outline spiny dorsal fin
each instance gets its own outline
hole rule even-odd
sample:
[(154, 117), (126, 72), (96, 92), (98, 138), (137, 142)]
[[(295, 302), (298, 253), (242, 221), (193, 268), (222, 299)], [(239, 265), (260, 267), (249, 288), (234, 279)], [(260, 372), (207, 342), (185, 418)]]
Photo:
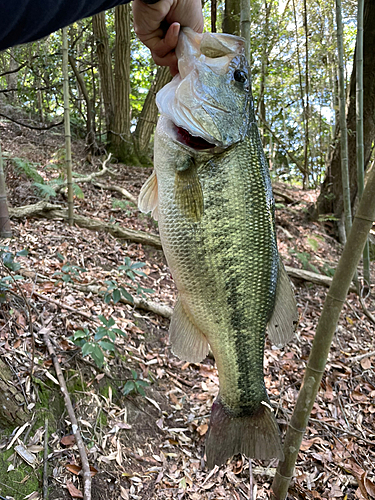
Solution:
[(156, 220), (158, 220), (158, 184), (156, 175), (154, 170), (150, 177), (146, 181), (142, 187), (138, 199), (138, 207), (141, 212), (146, 213), (151, 212), (152, 217)]
[(175, 306), (169, 329), (169, 337), (172, 348), (172, 352), (181, 359), (187, 361), (196, 363), (202, 361), (207, 355), (209, 351), (209, 346), (206, 338), (203, 334), (191, 321), (185, 312), (180, 299), (178, 299)]
[(280, 261), (279, 266), (278, 280), (277, 284), (274, 309), (271, 317), (268, 323), (268, 333), (271, 340), (277, 346), (283, 345), (288, 342), (294, 333), (298, 323), (298, 314), (294, 292), (289, 278), (282, 263)]

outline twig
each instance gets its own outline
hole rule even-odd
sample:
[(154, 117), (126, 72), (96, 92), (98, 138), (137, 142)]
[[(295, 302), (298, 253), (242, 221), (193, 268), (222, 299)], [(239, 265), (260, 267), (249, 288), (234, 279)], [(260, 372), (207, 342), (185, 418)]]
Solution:
[(252, 460), (253, 459), (249, 458), (249, 486), (250, 490), (249, 495), (249, 500), (254, 500), (253, 497), (253, 477), (252, 464)]
[(54, 304), (58, 306), (62, 309), (65, 309), (74, 313), (82, 316), (91, 321), (98, 322), (99, 322), (98, 318), (87, 313), (74, 308), (60, 301), (51, 298), (34, 291), (33, 294), (34, 295), (41, 299)]
[(118, 192), (131, 201), (136, 207), (137, 205), (137, 198), (124, 188), (123, 188), (119, 186), (108, 185), (102, 184), (98, 182), (92, 182), (93, 185), (102, 189)]
[[(89, 182), (96, 178), (104, 175), (108, 170), (108, 169), (106, 165), (109, 161), (111, 159), (112, 153), (110, 153), (108, 157), (106, 159), (102, 164), (103, 169), (98, 172), (94, 172), (87, 176), (73, 179), (75, 184)], [(59, 192), (66, 187), (67, 187), (67, 183), (66, 182), (55, 188), (55, 192)]]
[(76, 417), (73, 408), (62, 371), (49, 336), (50, 329), (46, 328), (41, 328), (40, 333), (44, 335), (44, 340), (54, 365), (55, 371), (60, 385), (61, 391), (64, 397), (65, 404), (72, 424), (72, 429), (80, 455), (83, 475), (83, 496), (84, 500), (91, 500), (91, 474), (85, 446), (83, 442)]
[[(337, 425), (330, 424), (326, 422), (324, 422), (318, 419), (312, 418), (310, 416), (310, 421), (318, 423), (323, 426), (325, 426), (331, 428), (335, 430), (351, 436), (366, 443), (367, 444), (374, 446), (375, 442), (375, 441), (371, 441), (364, 438), (357, 434), (338, 427)], [(337, 435), (336, 437), (334, 433), (331, 434), (337, 439)]]
[(361, 294), (359, 294), (359, 300), (362, 307), (364, 313), (370, 321), (374, 324), (375, 324), (375, 318), (370, 312), (367, 308), (362, 297), (361, 298)]
[(47, 500), (48, 498), (48, 418), (46, 418), (45, 421), (45, 425), (44, 446), (44, 450), (43, 469), (43, 500)]
[(375, 355), (375, 351), (370, 351), (370, 352), (355, 356), (356, 357), (349, 358), (348, 362), (356, 362), (368, 357), (374, 356)]

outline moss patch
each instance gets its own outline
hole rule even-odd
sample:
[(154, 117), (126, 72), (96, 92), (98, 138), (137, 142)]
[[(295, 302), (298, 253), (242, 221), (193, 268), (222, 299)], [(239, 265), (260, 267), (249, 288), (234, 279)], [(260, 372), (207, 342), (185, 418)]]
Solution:
[[(40, 491), (41, 481), (41, 470), (35, 470), (30, 466), (25, 463), (18, 457), (8, 460), (14, 453), (13, 449), (11, 449), (0, 453), (0, 490), (3, 497), (9, 496), (13, 497), (17, 500), (21, 499), (35, 491)], [(15, 467), (15, 469), (8, 472), (8, 468), (12, 463)]]

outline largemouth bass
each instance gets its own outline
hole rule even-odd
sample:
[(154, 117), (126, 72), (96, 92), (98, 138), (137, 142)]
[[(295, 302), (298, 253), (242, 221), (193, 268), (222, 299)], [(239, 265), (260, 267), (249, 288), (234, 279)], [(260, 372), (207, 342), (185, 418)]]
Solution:
[(264, 382), (263, 363), (266, 327), (272, 340), (278, 344), (286, 342), (293, 333), (297, 318), (295, 299), (290, 283), (278, 255), (274, 218), (274, 204), (268, 168), (264, 156), (255, 119), (248, 64), (244, 54), (244, 42), (241, 38), (224, 34), (198, 34), (185, 28), (181, 33), (176, 51), (179, 65), (179, 74), (157, 94), (157, 103), (161, 114), (155, 134), (154, 172), (140, 191), (139, 208), (145, 212), (151, 211), (158, 220), (162, 245), (179, 294), (170, 325), (170, 339), (173, 353), (187, 361), (198, 362), (206, 357), (210, 345), (218, 368), (220, 385), (218, 397), (213, 404), (206, 444), (207, 465), (211, 468), (237, 453), (260, 459), (283, 458), (279, 429), (270, 405)]

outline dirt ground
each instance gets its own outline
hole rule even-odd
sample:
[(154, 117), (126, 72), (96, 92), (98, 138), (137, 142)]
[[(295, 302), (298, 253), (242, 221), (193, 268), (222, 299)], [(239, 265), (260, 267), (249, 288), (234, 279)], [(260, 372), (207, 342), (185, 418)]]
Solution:
[[(129, 241), (119, 240), (109, 234), (68, 225), (64, 220), (12, 219), (13, 239), (1, 241), (12, 253), (28, 248), (28, 255), (16, 257), (22, 278), (10, 284), (7, 302), (0, 304), (0, 357), (13, 369), (15, 386), (24, 394), (29, 423), (8, 450), (6, 472), (0, 474), (0, 497), (42, 499), (44, 428), (46, 415), (51, 411), (48, 444), (48, 483), (50, 500), (77, 498), (82, 491), (79, 453), (71, 432), (70, 420), (61, 398), (55, 372), (41, 332), (47, 327), (65, 377), (94, 474), (92, 490), (94, 500), (121, 499), (240, 500), (250, 498), (249, 460), (240, 456), (211, 471), (204, 466), (204, 444), (212, 403), (218, 391), (218, 378), (213, 359), (209, 357), (199, 365), (183, 362), (171, 354), (168, 342), (168, 318), (122, 303), (105, 302), (103, 292), (111, 281), (120, 281), (128, 293), (135, 294), (133, 283), (154, 292), (145, 294), (148, 300), (173, 307), (177, 293), (161, 250)], [(318, 396), (300, 451), (288, 499), (375, 499), (375, 327), (364, 313), (355, 294), (351, 292), (344, 306)], [(300, 320), (295, 338), (281, 350), (266, 342), (265, 365), (265, 382), (283, 434), (293, 411), (327, 288), (299, 280), (294, 282)], [(332, 237), (332, 222), (315, 223), (306, 221), (307, 206), (315, 200), (317, 193), (278, 183), (276, 189), (290, 195), (294, 204), (277, 195), (277, 229), (280, 253), (286, 265), (332, 275), (343, 247)], [(9, 206), (16, 207), (35, 203), (43, 199), (32, 180), (11, 158), (21, 158), (30, 162), (46, 184), (61, 174), (61, 152), (64, 141), (60, 131), (34, 132), (3, 121), (0, 125), (0, 135), (5, 159)], [(120, 194), (86, 182), (80, 185), (84, 196), (74, 199), (75, 213), (124, 227), (157, 234), (157, 225)], [(80, 349), (69, 338), (79, 330), (94, 336), (102, 316), (114, 319), (117, 328), (126, 335), (116, 335), (116, 352), (110, 351), (103, 366), (99, 369), (90, 355), (83, 357)], [(111, 163), (102, 183), (123, 187), (136, 196), (151, 170)], [(277, 463), (252, 460), (254, 499), (267, 499)], [(88, 163), (83, 145), (78, 141), (73, 148), (74, 171), (81, 175), (101, 170), (99, 157)], [(135, 281), (118, 271), (126, 257), (145, 264), (141, 269), (146, 276), (135, 276)], [(35, 457), (34, 469), (12, 451), (21, 442)], [(2, 433), (0, 453), (4, 455), (19, 427)], [(375, 313), (374, 286), (364, 301), (371, 312)], [(65, 206), (66, 198), (63, 192), (47, 201)], [(22, 488), (36, 476), (36, 487), (26, 493)], [(11, 476), (22, 467), (26, 478), (19, 481)], [(124, 395), (126, 383), (135, 389)], [(372, 284), (375, 280), (375, 268), (372, 262)], [(32, 356), (34, 360), (34, 373), (30, 377)], [(4, 266), (0, 271), (0, 278), (7, 275)], [(31, 340), (31, 329), (34, 333), (35, 347)]]

